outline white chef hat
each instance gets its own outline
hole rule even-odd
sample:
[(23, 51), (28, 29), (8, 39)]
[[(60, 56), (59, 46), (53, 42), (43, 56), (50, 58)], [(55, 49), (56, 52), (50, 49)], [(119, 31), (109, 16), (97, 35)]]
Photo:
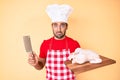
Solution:
[(72, 8), (71, 6), (64, 4), (60, 5), (56, 4), (51, 4), (53, 5), (48, 5), (46, 9), (46, 11), (48, 15), (52, 21), (53, 22), (66, 22), (67, 23), (68, 18), (73, 9)]

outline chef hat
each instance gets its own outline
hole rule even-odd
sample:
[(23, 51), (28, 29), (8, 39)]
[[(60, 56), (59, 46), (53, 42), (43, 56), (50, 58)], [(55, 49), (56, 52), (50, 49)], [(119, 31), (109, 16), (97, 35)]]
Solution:
[(48, 5), (46, 11), (48, 15), (52, 21), (53, 22), (66, 22), (67, 23), (68, 18), (70, 14), (72, 11), (72, 7), (68, 5), (64, 4), (60, 5), (56, 4), (51, 4), (53, 5)]

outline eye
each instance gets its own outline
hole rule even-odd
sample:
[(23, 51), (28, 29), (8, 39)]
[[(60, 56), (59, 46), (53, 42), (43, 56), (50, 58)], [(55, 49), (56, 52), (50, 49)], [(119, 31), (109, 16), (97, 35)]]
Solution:
[(61, 26), (62, 27), (64, 28), (66, 25), (65, 23), (62, 23)]
[(53, 23), (53, 27), (57, 27), (58, 26), (57, 23)]
[(54, 22), (53, 26), (57, 26), (56, 22), (55, 24)]
[(66, 26), (66, 23), (61, 23), (62, 26)]

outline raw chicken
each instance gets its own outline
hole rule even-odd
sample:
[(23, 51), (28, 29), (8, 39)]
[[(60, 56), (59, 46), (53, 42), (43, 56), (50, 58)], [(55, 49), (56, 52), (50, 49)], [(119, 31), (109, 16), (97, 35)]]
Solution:
[(101, 63), (102, 61), (102, 59), (100, 59), (99, 55), (96, 53), (90, 50), (79, 48), (77, 48), (74, 53), (71, 53), (68, 58), (70, 61), (71, 59), (73, 64), (74, 63), (82, 64), (88, 61), (91, 63)]

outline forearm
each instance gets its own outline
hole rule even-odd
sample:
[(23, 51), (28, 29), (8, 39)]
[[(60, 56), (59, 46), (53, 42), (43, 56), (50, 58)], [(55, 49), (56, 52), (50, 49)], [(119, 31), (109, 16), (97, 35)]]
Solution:
[(40, 61), (38, 61), (38, 64), (34, 66), (35, 69), (40, 70), (44, 67), (44, 64)]

